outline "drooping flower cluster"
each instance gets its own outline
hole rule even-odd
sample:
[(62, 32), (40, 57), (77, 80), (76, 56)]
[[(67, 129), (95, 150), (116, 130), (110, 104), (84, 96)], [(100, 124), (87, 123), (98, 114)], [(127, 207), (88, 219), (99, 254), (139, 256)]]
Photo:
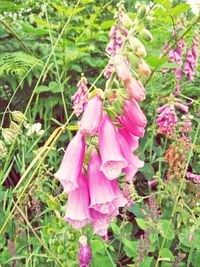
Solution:
[(194, 75), (197, 67), (198, 59), (198, 46), (199, 38), (198, 34), (196, 34), (193, 39), (192, 43), (192, 47), (187, 50), (186, 59), (184, 65), (183, 70), (185, 74), (189, 80), (193, 80), (194, 79)]
[[(86, 87), (81, 85), (79, 90), (72, 99), (79, 99), (74, 106), (75, 112), (78, 110), (78, 115), (84, 110), (83, 114), (78, 124), (78, 131), (69, 143), (59, 169), (55, 174), (55, 176), (63, 186), (64, 192), (68, 193), (68, 202), (64, 219), (72, 225), (75, 229), (79, 229), (91, 222), (95, 233), (104, 236), (107, 234), (107, 229), (113, 217), (119, 215), (119, 208), (131, 203), (129, 199), (127, 200), (119, 182), (118, 178), (123, 176), (124, 180), (123, 184), (133, 185), (134, 177), (139, 168), (143, 167), (144, 162), (140, 160), (138, 155), (132, 154), (138, 147), (138, 140), (144, 136), (145, 128), (147, 120), (137, 102), (145, 99), (145, 89), (139, 79), (134, 78), (131, 69), (133, 65), (125, 55), (118, 51), (119, 54), (115, 54), (113, 46), (111, 50), (107, 48), (108, 52), (112, 51), (113, 75), (119, 79), (118, 88), (113, 85), (116, 78), (111, 78), (106, 82), (110, 84), (106, 88), (105, 92), (101, 94), (99, 89), (92, 92), (84, 106), (82, 104), (80, 96)], [(127, 45), (141, 61), (146, 54), (145, 46), (135, 36), (133, 41), (133, 39), (127, 41)], [(120, 44), (121, 37), (115, 26), (111, 31), (114, 44)], [(119, 101), (120, 107), (115, 108), (114, 101)], [(108, 112), (114, 108), (114, 113)]]
[(83, 75), (80, 80), (77, 84), (77, 89), (76, 93), (72, 96), (73, 108), (75, 113), (77, 117), (84, 111), (86, 104), (87, 106), (88, 100), (88, 93), (87, 80)]
[(165, 134), (172, 136), (174, 133), (175, 126), (177, 125), (178, 121), (177, 115), (176, 114), (175, 107), (184, 112), (188, 112), (188, 106), (184, 105), (181, 100), (177, 98), (173, 98), (173, 101), (170, 102), (158, 108), (158, 112), (160, 113), (157, 118), (156, 122), (159, 128), (159, 132)]

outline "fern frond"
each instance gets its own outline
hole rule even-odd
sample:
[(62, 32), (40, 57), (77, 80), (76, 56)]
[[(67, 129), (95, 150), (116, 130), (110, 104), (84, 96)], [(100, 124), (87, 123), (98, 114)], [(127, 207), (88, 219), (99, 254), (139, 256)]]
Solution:
[(27, 71), (27, 70), (35, 65), (37, 65), (39, 68), (42, 65), (39, 59), (34, 56), (30, 55), (20, 51), (21, 52), (17, 52), (0, 54), (0, 77), (1, 79), (4, 75), (11, 76), (17, 76), (17, 78), (22, 78), (23, 76)]

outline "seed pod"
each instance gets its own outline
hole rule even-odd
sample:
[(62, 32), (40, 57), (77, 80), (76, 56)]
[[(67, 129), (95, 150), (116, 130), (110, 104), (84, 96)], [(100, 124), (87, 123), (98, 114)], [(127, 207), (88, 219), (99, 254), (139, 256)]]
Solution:
[(138, 65), (142, 63), (142, 58), (137, 56), (134, 52), (130, 52), (126, 54), (128, 55), (127, 56), (129, 60), (129, 61), (133, 67), (138, 68)]
[(137, 15), (137, 16), (139, 19), (143, 19), (145, 16), (147, 12), (146, 6), (144, 5), (142, 5), (139, 9)]
[(15, 122), (23, 123), (27, 120), (26, 117), (22, 112), (18, 111), (12, 111), (11, 113), (12, 117)]
[(122, 23), (125, 28), (129, 29), (133, 26), (133, 22), (130, 18), (125, 12), (122, 17)]
[(138, 38), (134, 37), (130, 37), (129, 39), (129, 43), (131, 48), (135, 54), (139, 57), (145, 57), (147, 53), (146, 52), (145, 46), (142, 43)]
[(153, 39), (153, 37), (151, 33), (149, 33), (151, 32), (146, 29), (144, 28), (139, 31), (139, 36), (144, 40), (148, 42), (152, 41)]
[(0, 158), (4, 158), (5, 157), (7, 153), (7, 149), (3, 141), (0, 140)]

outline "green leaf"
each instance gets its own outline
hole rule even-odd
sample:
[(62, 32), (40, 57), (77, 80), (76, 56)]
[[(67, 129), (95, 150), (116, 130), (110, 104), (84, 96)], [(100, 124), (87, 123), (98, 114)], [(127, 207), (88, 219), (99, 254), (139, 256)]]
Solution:
[(165, 1), (161, 0), (154, 0), (154, 2), (155, 2), (166, 8), (170, 8), (171, 7), (171, 3), (170, 0), (163, 0)]
[(163, 248), (161, 252), (160, 251), (160, 256), (163, 258), (168, 258), (171, 260), (169, 261), (174, 261), (175, 258), (172, 252), (167, 248)]
[(137, 241), (132, 241), (125, 238), (122, 238), (122, 242), (124, 245), (124, 250), (127, 256), (130, 257), (137, 257), (138, 251), (137, 253), (137, 248), (138, 244)]
[(153, 259), (153, 257), (148, 257), (144, 259), (144, 260), (140, 265), (140, 267), (150, 267)]
[(148, 222), (141, 218), (135, 218), (136, 221), (138, 225), (142, 230), (146, 230), (148, 227)]
[(155, 68), (159, 68), (160, 67), (165, 63), (168, 61), (168, 57), (167, 56), (162, 58), (159, 58), (155, 56), (151, 57), (146, 58), (147, 63), (151, 66)]
[(110, 225), (114, 234), (117, 235), (121, 234), (120, 233), (120, 229), (118, 225), (117, 227), (117, 224), (113, 223), (110, 223), (112, 224)]
[(167, 240), (171, 240), (174, 239), (175, 235), (174, 233), (173, 224), (171, 223), (167, 220), (162, 220), (158, 221), (158, 230), (161, 235)]
[(184, 4), (181, 4), (175, 7), (170, 10), (171, 15), (176, 16), (177, 16), (186, 11), (190, 9), (190, 5), (188, 4), (182, 3)]

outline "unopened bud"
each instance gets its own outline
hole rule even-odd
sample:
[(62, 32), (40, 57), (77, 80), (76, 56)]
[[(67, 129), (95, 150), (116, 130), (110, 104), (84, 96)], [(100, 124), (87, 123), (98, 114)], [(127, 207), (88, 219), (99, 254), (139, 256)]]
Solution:
[(16, 135), (16, 131), (15, 133), (12, 129), (8, 128), (2, 128), (2, 135), (5, 140), (8, 144), (11, 144), (13, 141)]
[(4, 143), (2, 143), (4, 142), (0, 140), (0, 158), (4, 158), (5, 157), (7, 153), (7, 149)]
[(139, 19), (143, 19), (145, 16), (147, 12), (146, 6), (144, 5), (142, 5), (139, 9), (137, 15), (137, 16)]
[(17, 134), (21, 133), (20, 126), (16, 123), (13, 121), (11, 121), (10, 128), (11, 130)]
[(15, 122), (23, 123), (27, 120), (26, 117), (22, 112), (18, 111), (12, 111), (11, 113), (12, 117)]
[(140, 40), (138, 38), (134, 37), (130, 37), (129, 40), (130, 46), (131, 48), (138, 57), (145, 57), (147, 55), (146, 50), (144, 46)]
[(138, 66), (138, 72), (142, 75), (144, 75), (149, 76), (151, 74), (151, 70), (150, 69), (146, 62), (143, 60), (142, 61)]
[(148, 42), (151, 42), (153, 39), (153, 37), (151, 33), (149, 33), (151, 32), (146, 29), (144, 28), (139, 31), (139, 36), (144, 40)]
[(142, 63), (142, 58), (137, 56), (134, 52), (130, 52), (127, 54), (127, 58), (128, 56), (129, 61), (133, 67), (138, 68), (138, 65)]
[(122, 23), (125, 28), (129, 29), (133, 26), (133, 22), (130, 18), (125, 12), (122, 17)]

